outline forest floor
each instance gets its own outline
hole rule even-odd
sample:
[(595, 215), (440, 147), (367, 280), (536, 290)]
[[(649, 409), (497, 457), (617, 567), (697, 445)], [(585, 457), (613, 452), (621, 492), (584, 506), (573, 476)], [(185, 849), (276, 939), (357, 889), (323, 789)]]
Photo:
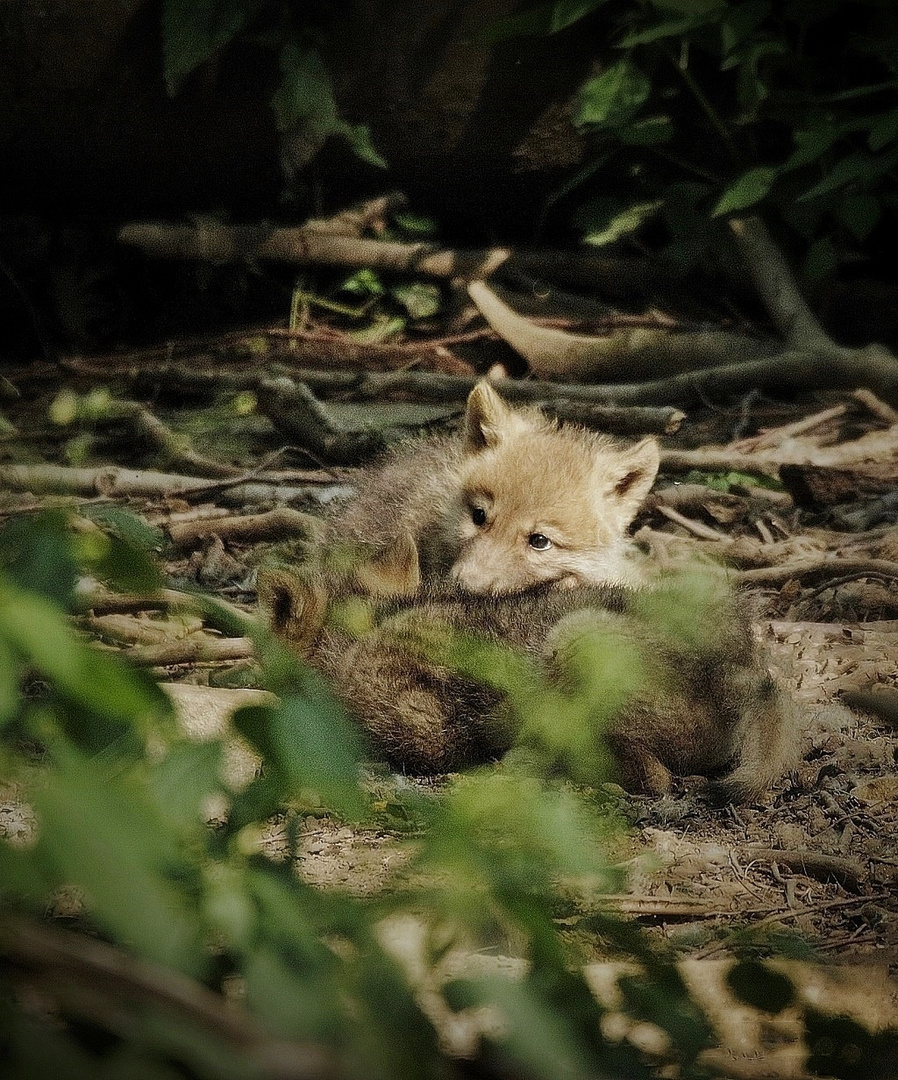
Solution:
[[(898, 510), (894, 487), (898, 415), (868, 395), (826, 391), (777, 400), (759, 395), (691, 410), (677, 431), (660, 437), (666, 455), (658, 481), (635, 525), (635, 536), (662, 560), (686, 547), (719, 555), (757, 602), (755, 628), (777, 680), (802, 705), (802, 760), (762, 805), (715, 809), (688, 794), (689, 780), (671, 797), (655, 801), (608, 788), (628, 826), (619, 855), (630, 869), (628, 889), (611, 901), (672, 944), (686, 959), (726, 956), (737, 930), (754, 936), (793, 934), (831, 964), (871, 962), (898, 970)], [(153, 375), (121, 372), (101, 381), (115, 400), (138, 398), (154, 417), (189, 437), (198, 456), (231, 466), (231, 472), (180, 488), (178, 475), (203, 475), (158, 446), (131, 414), (84, 427), (70, 420), (69, 395), (96, 392), (100, 379), (47, 365), (10, 371), (5, 414), (14, 429), (0, 445), (4, 519), (59, 500), (90, 516), (118, 505), (161, 531), (164, 567), (171, 588), (200, 588), (251, 612), (255, 605), (254, 568), (277, 546), (290, 547), (290, 521), (258, 518), (286, 507), (314, 513), (353, 483), (353, 466), (321, 467), (298, 450), (282, 451), (285, 439), (267, 417), (242, 406), (236, 389), (212, 403), (213, 378), (190, 398)], [(85, 633), (120, 646), (169, 685), (220, 688), (225, 698), (246, 674), (250, 653), (210, 629), (151, 610), (126, 613), (94, 606), (79, 619)], [(322, 813), (303, 818), (298, 837), (298, 871), (310, 882), (368, 895), (395, 885), (410, 843), (407, 827), (385, 814), (379, 828), (354, 829)], [(456, 422), (464, 402), (421, 406), (400, 398), (361, 405), (345, 392), (327, 403), (332, 415), (438, 426)], [(580, 930), (576, 911), (566, 921), (566, 931), (590, 961), (604, 960), (601, 944)], [(789, 482), (763, 487), (745, 469), (751, 454), (768, 475), (785, 463)], [(287, 822), (273, 821), (267, 843), (287, 849)], [(837, 453), (865, 439), (879, 446), (870, 455)], [(379, 770), (374, 785), (420, 783)], [(214, 706), (200, 688), (200, 711)]]

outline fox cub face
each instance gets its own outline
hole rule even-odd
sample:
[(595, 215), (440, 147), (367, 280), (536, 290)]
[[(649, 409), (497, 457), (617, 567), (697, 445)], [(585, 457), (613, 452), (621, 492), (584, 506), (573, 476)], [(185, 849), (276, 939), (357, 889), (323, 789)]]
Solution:
[(655, 439), (648, 438), (631, 447), (623, 447), (609, 438), (582, 429), (560, 427), (535, 410), (515, 410), (507, 406), (487, 382), (480, 382), (470, 394), (466, 416), (464, 452), (460, 464), (460, 493), (446, 526), (448, 540), (458, 552), (449, 574), (463, 589), (478, 593), (502, 593), (518, 591), (544, 582), (566, 585), (626, 581), (625, 534), (659, 469), (659, 452)]

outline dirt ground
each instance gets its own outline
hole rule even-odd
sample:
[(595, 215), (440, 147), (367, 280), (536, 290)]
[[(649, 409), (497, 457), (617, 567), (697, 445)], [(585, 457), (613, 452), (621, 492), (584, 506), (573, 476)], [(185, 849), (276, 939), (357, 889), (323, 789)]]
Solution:
[[(732, 567), (734, 580), (751, 591), (759, 604), (755, 627), (775, 676), (802, 706), (802, 760), (763, 805), (714, 810), (690, 795), (688, 778), (676, 796), (657, 801), (610, 790), (631, 827), (622, 856), (630, 867), (628, 891), (614, 901), (691, 959), (723, 956), (732, 929), (794, 931), (834, 963), (871, 961), (898, 968), (898, 593), (898, 533), (894, 478), (897, 474), (898, 416), (845, 392), (775, 401), (766, 398), (692, 411), (678, 432), (662, 438), (665, 450), (758, 456), (759, 462), (812, 462), (866, 437), (891, 438), (891, 447), (852, 457), (848, 491), (837, 492), (832, 476), (814, 490), (806, 472), (785, 489), (762, 489), (737, 476), (726, 493), (713, 490), (679, 463), (666, 464), (634, 532), (661, 559), (685, 546), (720, 553)], [(74, 506), (123, 505), (166, 533), (165, 567), (172, 585), (197, 585), (249, 611), (254, 610), (254, 568), (278, 539), (219, 536), (214, 523), (287, 505), (313, 513), (352, 482), (352, 468), (318, 468), (297, 452), (278, 460), (273, 489), (241, 501), (235, 479), (222, 479), (201, 494), (116, 488), (121, 478), (64, 496)], [(20, 396), (7, 402), (6, 415), (17, 431), (1, 447), (3, 466), (71, 465), (84, 452), (83, 470), (99, 461), (135, 470), (189, 471), (166, 464), (123, 424), (109, 424), (87, 437), (48, 418), (62, 388), (57, 372), (20, 372), (13, 380)], [(300, 828), (300, 871), (309, 881), (369, 895), (388, 884), (403, 863), (408, 840), (401, 829), (356, 830), (324, 817), (307, 817)], [(194, 445), (209, 457), (238, 462), (246, 485), (273, 475), (269, 457), (284, 441), (263, 416), (233, 412), (213, 420), (166, 402), (158, 387), (147, 400), (159, 418), (194, 435)], [(180, 625), (181, 643), (219, 640), (219, 652), (149, 652), (172, 643), (172, 623), (147, 610), (136, 617), (147, 634), (126, 643), (165, 683), (237, 685), (248, 657), (229, 654), (213, 629)], [(50, 495), (25, 479), (2, 496), (4, 516), (32, 510)], [(95, 611), (81, 622), (86, 631), (108, 642), (128, 638), (119, 614)], [(393, 403), (411, 425), (459, 413), (460, 405), (431, 409)], [(890, 484), (861, 484), (859, 477), (891, 468)], [(286, 845), (284, 822), (272, 822), (269, 845)], [(375, 783), (418, 784), (378, 772)], [(845, 473), (844, 458), (818, 466)], [(70, 389), (83, 394), (90, 387), (73, 379)], [(132, 385), (112, 388), (129, 397)], [(567, 930), (577, 938), (575, 915)]]

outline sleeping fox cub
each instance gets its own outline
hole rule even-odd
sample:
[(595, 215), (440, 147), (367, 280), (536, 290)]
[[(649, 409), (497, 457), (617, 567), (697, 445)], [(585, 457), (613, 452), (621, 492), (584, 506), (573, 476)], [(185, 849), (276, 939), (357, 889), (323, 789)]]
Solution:
[(419, 556), (420, 582), (450, 579), (466, 592), (500, 594), (516, 592), (538, 585), (636, 583), (626, 531), (655, 478), (659, 463), (658, 446), (650, 437), (630, 447), (575, 426), (559, 426), (534, 408), (514, 409), (505, 404), (488, 382), (482, 379), (469, 395), (463, 432), (458, 436), (412, 442), (361, 475), (358, 496), (329, 516), (312, 557), (334, 582), (340, 552), (363, 569), (345, 572), (349, 588), (388, 595), (408, 588), (408, 582), (393, 583), (384, 574), (367, 580), (364, 571), (411, 536)]
[[(789, 705), (759, 665), (745, 610), (718, 577), (663, 577), (646, 593), (614, 585), (586, 585), (560, 589), (547, 585), (508, 595), (471, 595), (450, 584), (419, 589), (413, 597), (399, 596), (362, 601), (368, 629), (362, 633), (340, 626), (350, 611), (358, 624), (359, 603), (332, 598), (320, 578), (303, 571), (272, 568), (259, 572), (259, 599), (277, 636), (324, 674), (365, 733), (374, 755), (411, 774), (444, 773), (498, 758), (529, 735), (514, 704), (514, 690), (464, 670), (465, 640), (514, 651), (545, 685), (533, 701), (543, 724), (565, 723), (556, 713), (564, 699), (580, 702), (577, 740), (588, 760), (604, 741), (614, 760), (618, 780), (631, 790), (659, 796), (669, 790), (672, 776), (700, 774), (716, 778), (713, 794), (722, 801), (744, 802), (760, 799), (792, 763), (793, 729)], [(391, 559), (394, 579), (418, 577), (413, 544), (409, 540)], [(609, 704), (621, 658), (626, 669), (638, 672), (632, 693), (615, 708)]]
[[(655, 580), (650, 590), (628, 587), (643, 584), (627, 531), (658, 471), (659, 451), (653, 438), (628, 447), (580, 428), (554, 424), (535, 409), (512, 409), (482, 380), (469, 395), (463, 432), (459, 436), (413, 442), (361, 475), (358, 495), (328, 517), (306, 564), (298, 570), (259, 571), (259, 598), (276, 633), (326, 675), (381, 757), (411, 773), (445, 772), (499, 757), (525, 736), (508, 693), (459, 670), (453, 662), (453, 641), (468, 636), (522, 653), (552, 693), (585, 699), (587, 739), (605, 740), (625, 786), (657, 795), (669, 789), (672, 774), (719, 776), (719, 795), (733, 801), (757, 800), (790, 765), (793, 735), (787, 707), (757, 662), (748, 621), (737, 600), (717, 584), (690, 616), (671, 583)], [(601, 672), (581, 680), (583, 649), (603, 639), (644, 672), (642, 687), (610, 717)], [(358, 592), (376, 598), (367, 605), (371, 630), (360, 637), (333, 625), (333, 611)], [(641, 606), (647, 595), (678, 615), (664, 630)], [(602, 663), (600, 648), (586, 666)]]

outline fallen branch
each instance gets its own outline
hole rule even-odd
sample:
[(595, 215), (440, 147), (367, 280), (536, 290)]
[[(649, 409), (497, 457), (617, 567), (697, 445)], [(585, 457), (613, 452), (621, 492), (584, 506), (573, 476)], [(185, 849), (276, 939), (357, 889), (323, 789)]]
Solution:
[(238, 505), (256, 502), (271, 502), (286, 503), (317, 498), (321, 493), (321, 486), (287, 486), (278, 482), (240, 480), (228, 489), (220, 481), (206, 481), (182, 475), (161, 473), (153, 470), (134, 470), (112, 465), (79, 468), (46, 464), (32, 465), (5, 465), (0, 468), (0, 486), (15, 490), (89, 496), (101, 495), (111, 498), (203, 498), (215, 493), (225, 501)]
[[(581, 384), (565, 384), (506, 379), (493, 382), (503, 397), (516, 403), (537, 404), (558, 419), (577, 423), (618, 434), (671, 434), (678, 430), (686, 416), (682, 411), (670, 406), (617, 405), (608, 400), (607, 388)], [(379, 399), (394, 394), (440, 403), (457, 402), (462, 405), (478, 379), (419, 371), (407, 371), (391, 373), (359, 372), (327, 372), (301, 369), (293, 375), (316, 394), (343, 393), (350, 392), (363, 399)]]
[(864, 469), (839, 468), (800, 463), (784, 464), (779, 471), (780, 479), (799, 506), (829, 506), (841, 503), (853, 503), (863, 496), (895, 496), (896, 480), (898, 473), (898, 445), (891, 454), (892, 460), (880, 463), (866, 462)]
[(79, 621), (81, 626), (95, 636), (103, 641), (119, 645), (158, 645), (202, 630), (202, 622), (198, 617), (185, 618), (183, 622), (140, 619), (124, 614), (109, 614), (87, 617)]
[(382, 232), (386, 227), (386, 218), (407, 209), (408, 199), (402, 192), (393, 192), (358, 203), (325, 219), (311, 219), (305, 223), (305, 228), (326, 234), (359, 237), (367, 230)]
[(145, 595), (116, 594), (87, 583), (76, 589), (73, 599), (73, 610), (76, 615), (100, 617), (122, 614), (127, 615), (150, 611), (157, 611), (189, 619), (188, 625), (195, 625), (192, 620), (199, 619), (206, 628), (218, 631), (226, 638), (236, 638), (249, 634), (255, 624), (254, 618), (242, 609), (220, 598), (168, 589)]
[(162, 667), (189, 665), (200, 663), (214, 663), (251, 658), (254, 654), (254, 646), (251, 638), (218, 638), (204, 634), (200, 636), (193, 636), (174, 642), (168, 642), (158, 645), (141, 645), (132, 647), (124, 652), (129, 661), (139, 666)]
[(718, 513), (726, 513), (735, 517), (745, 508), (747, 498), (751, 498), (752, 502), (765, 501), (778, 509), (791, 507), (792, 503), (791, 497), (785, 493), (762, 488), (751, 488), (749, 495), (724, 492), (700, 483), (680, 483), (657, 488), (651, 492), (643, 504), (643, 508), (649, 510), (662, 505), (681, 511), (700, 511), (712, 507), (712, 516), (716, 517)]
[(886, 403), (878, 399), (875, 395), (865, 388), (859, 388), (853, 394), (854, 398), (863, 405), (874, 415), (888, 425), (898, 424), (898, 411)]
[[(617, 408), (703, 404), (709, 399), (746, 394), (752, 390), (788, 391), (867, 388), (887, 402), (898, 404), (898, 361), (890, 352), (876, 345), (863, 349), (821, 353), (785, 352), (764, 359), (728, 364), (639, 383), (599, 384), (573, 384), (507, 379), (497, 380), (496, 387), (508, 400), (533, 402), (548, 398), (587, 401)], [(291, 365), (292, 376), (305, 382), (313, 391), (322, 393), (354, 390), (376, 396), (393, 391), (431, 400), (460, 400), (469, 392), (477, 378), (471, 376), (414, 370), (375, 372), (311, 370)], [(258, 376), (259, 356), (252, 359), (252, 372), (235, 376), (216, 369), (211, 360), (207, 371), (196, 356), (190, 357), (190, 367), (173, 363), (165, 350), (153, 350), (152, 375), (156, 379), (200, 386), (252, 387)], [(123, 374), (117, 363), (107, 369), (79, 360), (65, 362), (71, 369), (100, 378)], [(124, 368), (134, 374), (134, 364)]]
[(482, 281), (472, 281), (468, 287), (469, 295), (492, 328), (527, 361), (531, 371), (538, 377), (587, 378), (592, 377), (613, 380), (650, 375), (659, 370), (679, 372), (766, 357), (778, 351), (776, 343), (718, 330), (683, 332), (663, 328), (625, 327), (601, 337), (575, 334), (538, 325), (518, 314)]
[(834, 880), (847, 889), (853, 892), (859, 891), (861, 880), (864, 876), (862, 866), (855, 860), (802, 850), (784, 850), (752, 845), (739, 847), (739, 856), (751, 861), (775, 862), (792, 870), (822, 881)]
[(831, 422), (841, 418), (847, 413), (847, 405), (839, 404), (789, 423), (765, 429), (755, 436), (740, 439), (730, 447), (746, 453), (757, 453), (780, 446), (788, 440), (806, 434), (810, 431), (818, 431), (818, 437), (820, 428), (829, 426)]
[(661, 455), (660, 470), (664, 473), (684, 473), (693, 471), (726, 473), (731, 471), (768, 477), (778, 480), (779, 472), (778, 464), (759, 455), (742, 454), (723, 448), (701, 448), (693, 450), (662, 450)]
[(773, 242), (764, 223), (756, 215), (741, 219), (732, 219), (729, 224), (758, 294), (786, 344), (791, 348), (813, 351), (829, 350), (836, 347), (811, 311), (799, 290), (781, 252)]
[[(701, 370), (641, 383), (613, 384), (558, 383), (543, 380), (495, 379), (494, 386), (508, 401), (534, 403), (546, 400), (573, 400), (617, 407), (689, 405), (700, 404), (715, 396), (740, 395), (757, 388), (792, 390), (849, 389), (866, 386), (876, 389), (880, 396), (898, 401), (898, 359), (875, 345), (863, 351), (844, 350), (837, 358), (822, 358), (803, 353), (786, 352), (773, 357)], [(419, 371), (372, 374), (301, 371), (292, 373), (316, 392), (354, 391), (376, 396), (396, 391), (435, 401), (463, 400), (477, 379)]]
[(618, 407), (607, 405), (597, 405), (568, 399), (546, 398), (537, 402), (547, 414), (561, 421), (576, 423), (600, 431), (619, 435), (660, 434), (671, 435), (678, 432), (687, 415), (677, 408), (628, 406)]
[(857, 560), (827, 558), (829, 559), (798, 561), (781, 565), (759, 567), (752, 569), (734, 571), (733, 578), (741, 584), (781, 585), (792, 579), (804, 581), (822, 577), (851, 575), (862, 576), (879, 576), (898, 581), (898, 562), (882, 559)]
[(193, 450), (186, 435), (176, 434), (147, 408), (138, 402), (117, 400), (107, 404), (97, 422), (106, 423), (126, 422), (130, 426), (133, 437), (163, 452), (171, 463), (191, 469), (209, 477), (230, 478), (243, 474), (243, 469), (211, 459)]
[(278, 379), (261, 380), (256, 387), (259, 408), (283, 434), (295, 440), (317, 458), (322, 458), (337, 464), (356, 464), (383, 451), (390, 441), (396, 441), (397, 435), (390, 436), (385, 432), (367, 429), (351, 431), (340, 430), (306, 385), (282, 377)]
[(320, 519), (287, 507), (283, 507), (261, 514), (205, 519), (167, 525), (166, 530), (175, 548), (190, 547), (198, 541), (217, 535), (220, 539), (253, 542), (264, 540), (276, 540), (294, 536), (307, 537), (317, 528)]
[[(410, 367), (462, 375), (474, 373), (471, 365), (455, 356), (449, 347), (453, 339), (388, 343), (361, 343), (335, 332), (327, 333), (279, 327), (263, 327), (247, 331), (237, 331), (210, 338), (206, 337), (167, 342), (165, 346), (138, 350), (100, 358), (74, 356), (62, 358), (60, 366), (79, 375), (107, 379), (125, 375), (135, 378), (143, 374), (157, 373), (161, 376), (177, 365), (179, 357), (195, 373), (200, 372), (212, 381), (218, 379), (225, 361), (231, 370), (237, 365), (255, 373), (262, 362), (290, 365), (315, 365), (328, 369), (350, 368), (379, 371), (402, 370)], [(477, 337), (492, 336), (492, 331), (477, 332)], [(463, 335), (466, 341), (473, 335)]]
[(645, 294), (670, 276), (660, 264), (642, 258), (617, 258), (586, 250), (564, 251), (493, 248), (474, 250), (442, 249), (432, 244), (374, 240), (332, 235), (306, 226), (285, 229), (268, 226), (227, 226), (215, 223), (187, 226), (156, 222), (133, 222), (122, 227), (118, 235), (119, 243), (136, 247), (154, 258), (232, 262), (252, 259), (359, 269), (368, 268), (387, 273), (422, 275), (446, 280), (484, 278), (501, 268), (587, 287), (599, 293), (632, 299), (634, 293)]

